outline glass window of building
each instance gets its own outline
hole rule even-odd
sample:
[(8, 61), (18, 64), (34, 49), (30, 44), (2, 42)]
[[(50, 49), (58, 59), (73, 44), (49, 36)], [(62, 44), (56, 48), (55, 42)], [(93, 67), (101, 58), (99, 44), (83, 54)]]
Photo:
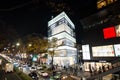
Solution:
[(51, 25), (50, 28), (52, 29), (56, 27), (56, 23), (55, 23)]
[(66, 39), (65, 42), (67, 46), (72, 46), (73, 48), (74, 44), (72, 41)]
[(58, 21), (59, 25), (64, 23), (64, 20), (66, 19), (63, 18)]
[(51, 36), (51, 30), (49, 26), (48, 29), (48, 36)]
[(71, 27), (70, 23), (65, 19), (65, 24), (69, 26), (70, 27)]
[(48, 36), (50, 37), (52, 33), (51, 30), (48, 30)]

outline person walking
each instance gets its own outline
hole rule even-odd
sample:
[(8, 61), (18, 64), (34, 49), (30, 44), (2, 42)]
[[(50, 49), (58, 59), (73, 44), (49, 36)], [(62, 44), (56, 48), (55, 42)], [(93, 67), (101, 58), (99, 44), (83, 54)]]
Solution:
[(90, 75), (92, 75), (92, 68), (90, 63), (89, 66)]

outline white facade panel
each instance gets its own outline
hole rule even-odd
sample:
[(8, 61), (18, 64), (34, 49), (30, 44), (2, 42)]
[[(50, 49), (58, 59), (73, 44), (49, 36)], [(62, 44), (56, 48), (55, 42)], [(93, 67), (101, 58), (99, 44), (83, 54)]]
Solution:
[(48, 27), (56, 22), (64, 17), (65, 17), (67, 21), (71, 24), (73, 29), (75, 28), (73, 23), (68, 17), (65, 12), (63, 12), (48, 22)]
[(69, 34), (73, 34), (73, 30), (72, 32), (71, 28), (69, 28), (66, 24), (62, 24), (52, 29), (52, 35), (54, 35), (63, 31), (65, 31), (69, 33)]
[(77, 49), (72, 47), (66, 46), (61, 46), (59, 47), (55, 50), (66, 49), (71, 50), (75, 50)]
[(65, 32), (60, 33), (58, 34), (48, 38), (49, 39), (51, 40), (54, 36), (55, 37), (59, 39), (67, 38), (68, 39), (74, 42), (75, 43), (76, 43), (76, 39), (71, 36), (67, 33)]

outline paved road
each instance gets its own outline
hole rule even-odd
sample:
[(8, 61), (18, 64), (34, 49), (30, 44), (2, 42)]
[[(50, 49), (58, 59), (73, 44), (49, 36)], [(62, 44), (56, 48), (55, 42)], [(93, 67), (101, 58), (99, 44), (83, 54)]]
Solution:
[(4, 59), (4, 58), (0, 56), (0, 59), (2, 59), (2, 65), (0, 65), (0, 80), (23, 80), (21, 79), (20, 78), (15, 72), (11, 73), (5, 73), (4, 70), (1, 69), (4, 68), (6, 62), (7, 64), (8, 61)]
[(1, 80), (21, 80), (19, 76), (15, 73), (6, 73), (8, 74), (3, 74), (3, 75), (2, 79), (0, 79)]

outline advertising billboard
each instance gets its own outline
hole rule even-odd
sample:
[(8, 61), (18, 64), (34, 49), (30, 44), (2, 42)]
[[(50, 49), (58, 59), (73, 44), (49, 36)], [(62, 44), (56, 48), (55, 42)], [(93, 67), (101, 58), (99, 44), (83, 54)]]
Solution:
[(119, 56), (120, 58), (120, 44), (114, 44), (115, 56)]
[(106, 45), (104, 46), (98, 46), (92, 47), (92, 51), (93, 57), (114, 57), (115, 56), (114, 52), (113, 45)]
[(90, 52), (89, 45), (82, 45), (83, 58), (85, 60), (90, 60)]

